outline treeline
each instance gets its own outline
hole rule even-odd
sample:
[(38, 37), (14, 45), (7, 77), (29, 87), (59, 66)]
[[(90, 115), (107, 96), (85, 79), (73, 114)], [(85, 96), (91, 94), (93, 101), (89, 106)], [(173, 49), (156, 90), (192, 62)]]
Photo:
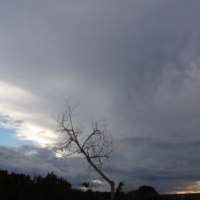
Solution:
[[(52, 200), (110, 200), (110, 192), (96, 192), (89, 189), (86, 191), (79, 189), (72, 188), (71, 184), (66, 180), (62, 178), (57, 177), (54, 173), (48, 173), (45, 177), (39, 176), (32, 178), (28, 175), (12, 173), (10, 174), (4, 170), (0, 170), (0, 200), (47, 200), (45, 199)], [(116, 191), (116, 200), (154, 200), (159, 199), (159, 196), (155, 189), (149, 186), (143, 186), (139, 188), (139, 189), (135, 191), (131, 191), (127, 193), (123, 192), (122, 185), (119, 184)]]
[(50, 173), (45, 176), (47, 177), (37, 176), (33, 178), (27, 175), (12, 173), (10, 174), (6, 171), (0, 170), (0, 200), (5, 200), (9, 199), (16, 200), (47, 200), (45, 199), (52, 200), (83, 200), (87, 199), (89, 200), (94, 198), (99, 200), (108, 199), (109, 193), (96, 193), (91, 191), (85, 192), (80, 191), (82, 190), (72, 188), (71, 184), (66, 180), (57, 177), (54, 173)]

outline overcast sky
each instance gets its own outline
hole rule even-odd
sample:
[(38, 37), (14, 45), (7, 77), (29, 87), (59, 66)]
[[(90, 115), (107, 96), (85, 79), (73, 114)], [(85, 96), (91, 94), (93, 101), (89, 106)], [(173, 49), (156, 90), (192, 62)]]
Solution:
[[(91, 120), (106, 119), (109, 131), (113, 134), (115, 147), (113, 154), (113, 160), (106, 166), (105, 170), (116, 182), (125, 181), (127, 191), (135, 189), (142, 185), (150, 185), (156, 188), (159, 192), (190, 191), (200, 191), (200, 108), (199, 104), (200, 100), (200, 0), (194, 0), (112, 0), (108, 1), (86, 0), (33, 0), (0, 0), (0, 168), (32, 174), (44, 174), (48, 171), (52, 171), (71, 180), (74, 185), (79, 185), (81, 181), (94, 181), (98, 176), (88, 174), (84, 167), (80, 168), (79, 160), (75, 158), (64, 160), (57, 158), (51, 150), (46, 148), (55, 141), (56, 137), (54, 133), (56, 126), (54, 117), (59, 113), (64, 103), (63, 99), (67, 99), (73, 104), (77, 104), (76, 119), (82, 126), (89, 127)], [(105, 187), (99, 184), (99, 188)]]

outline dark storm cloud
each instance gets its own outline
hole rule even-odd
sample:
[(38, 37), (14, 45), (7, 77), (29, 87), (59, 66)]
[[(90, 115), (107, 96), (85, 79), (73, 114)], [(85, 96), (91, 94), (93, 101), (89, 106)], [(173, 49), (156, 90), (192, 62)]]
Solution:
[[(53, 172), (59, 176), (63, 177), (70, 181), (75, 187), (80, 187), (82, 182), (86, 181), (90, 181), (92, 186), (96, 187), (100, 189), (102, 186), (95, 183), (91, 180), (94, 180), (100, 178), (93, 173), (89, 175), (86, 169), (87, 163), (83, 160), (79, 158), (74, 158), (66, 159), (56, 158), (54, 153), (52, 150), (45, 148), (39, 148), (32, 146), (25, 145), (19, 148), (10, 148), (3, 146), (0, 147), (0, 169), (6, 169), (10, 172), (25, 173), (33, 176), (37, 175), (41, 175), (45, 176), (49, 172)], [(168, 184), (175, 181), (180, 183), (185, 180), (192, 181), (197, 181), (199, 174), (197, 170), (194, 166), (189, 166), (192, 168), (185, 170), (187, 169), (180, 170), (180, 165), (184, 168), (184, 163), (173, 163), (169, 169), (152, 168), (151, 164), (155, 164), (155, 160), (152, 160), (152, 163), (150, 164), (146, 162), (146, 166), (140, 167), (136, 165), (139, 163), (134, 163), (135, 167), (129, 166), (125, 166), (127, 167), (126, 171), (122, 166), (117, 165), (111, 167), (107, 166), (104, 171), (108, 174), (118, 182), (124, 180), (126, 181), (126, 185), (128, 185), (132, 187), (126, 189), (134, 189), (133, 187), (137, 187), (139, 183), (151, 183), (157, 185), (159, 181), (163, 181), (166, 185), (167, 182)], [(164, 191), (161, 185), (156, 187), (161, 191)], [(131, 182), (135, 184), (131, 186)], [(162, 163), (162, 165), (167, 164), (167, 163)], [(169, 167), (169, 164), (165, 166)], [(105, 185), (103, 187), (105, 190)]]
[(164, 138), (162, 137), (158, 138), (146, 137), (137, 137), (133, 138), (128, 138), (120, 140), (115, 142), (116, 146), (113, 156), (113, 162), (114, 164), (107, 168), (108, 173), (113, 175), (117, 181), (125, 180), (127, 185), (131, 185), (137, 189), (137, 185), (148, 184), (155, 186), (160, 192), (175, 191), (179, 186), (183, 188), (193, 184), (199, 180), (199, 167), (200, 163), (199, 158), (199, 140), (191, 138), (189, 139), (184, 138), (177, 137), (179, 138), (168, 137)]
[(0, 126), (12, 127), (13, 128), (20, 127), (23, 123), (23, 121), (22, 120), (12, 119), (9, 115), (0, 113)]
[(83, 167), (85, 163), (80, 159), (73, 158), (67, 159), (68, 160), (55, 157), (55, 152), (46, 148), (39, 148), (32, 146), (25, 145), (19, 148), (15, 148), (0, 146), (0, 169), (4, 169), (10, 172), (24, 173), (33, 176), (41, 175), (44, 176), (49, 172), (53, 172), (57, 175), (65, 178), (70, 181), (76, 187), (80, 187), (82, 182), (87, 181), (89, 176), (87, 172), (84, 167), (80, 169), (80, 164), (81, 162)]
[(129, 138), (123, 139), (118, 142), (121, 142), (127, 144), (133, 147), (137, 147), (140, 146), (144, 147), (144, 146), (155, 149), (162, 150), (172, 150), (170, 151), (179, 150), (183, 150), (185, 147), (188, 151), (189, 149), (194, 151), (199, 150), (200, 146), (200, 139), (194, 139), (186, 140), (179, 138), (180, 139), (164, 138), (140, 137), (136, 137), (134, 138)]
[(149, 169), (147, 165), (145, 169), (145, 167), (141, 168), (133, 168), (130, 170), (125, 170), (118, 168), (108, 168), (107, 171), (112, 174), (115, 174), (115, 176), (119, 175), (122, 177), (126, 178), (128, 177), (134, 179), (138, 179), (142, 180), (155, 182), (160, 181), (168, 181), (179, 180), (198, 181), (199, 174), (196, 172), (191, 173), (191, 171), (188, 175), (188, 171), (186, 174), (185, 172), (187, 171), (182, 171), (181, 174), (178, 170), (176, 171), (172, 169), (168, 170), (162, 170), (154, 168), (155, 169)]
[[(155, 184), (161, 191), (168, 190), (173, 184), (174, 188), (182, 182), (171, 183), (168, 179), (190, 179), (199, 174), (197, 169), (200, 165), (198, 155), (200, 139), (199, 135), (200, 109), (199, 105), (200, 95), (200, 70), (199, 66), (200, 42), (199, 10), (200, 6), (200, 1), (173, 0), (163, 1), (158, 0), (112, 1), (45, 1), (25, 1), (21, 0), (13, 2), (2, 0), (0, 8), (0, 21), (1, 25), (0, 36), (0, 75), (1, 81), (20, 87), (39, 97), (41, 101), (34, 101), (35, 106), (17, 107), (19, 112), (25, 109), (34, 116), (34, 122), (53, 128), (52, 122), (48, 118), (57, 108), (60, 97), (67, 97), (80, 101), (80, 120), (85, 124), (85, 119), (104, 117), (108, 118), (111, 131), (116, 140), (114, 159), (115, 171), (118, 167), (126, 179), (131, 184), (142, 184), (146, 176), (150, 184), (157, 180)], [(48, 115), (42, 116), (38, 115), (39, 111)], [(6, 103), (1, 96), (0, 104)], [(5, 117), (1, 118), (5, 122), (9, 120)], [(22, 102), (27, 102), (26, 98), (22, 98)], [(31, 159), (36, 159), (32, 154)], [(35, 166), (35, 171), (40, 170)], [(166, 181), (160, 184), (162, 179)], [(50, 165), (53, 170), (55, 166)]]

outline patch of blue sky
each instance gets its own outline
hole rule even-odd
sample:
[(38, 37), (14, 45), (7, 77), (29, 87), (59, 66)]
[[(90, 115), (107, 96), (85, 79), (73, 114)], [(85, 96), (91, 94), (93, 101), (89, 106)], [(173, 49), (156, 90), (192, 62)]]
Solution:
[(17, 147), (22, 145), (31, 144), (31, 142), (27, 140), (23, 140), (19, 139), (16, 135), (16, 131), (15, 129), (7, 128), (0, 128), (0, 145), (8, 146)]

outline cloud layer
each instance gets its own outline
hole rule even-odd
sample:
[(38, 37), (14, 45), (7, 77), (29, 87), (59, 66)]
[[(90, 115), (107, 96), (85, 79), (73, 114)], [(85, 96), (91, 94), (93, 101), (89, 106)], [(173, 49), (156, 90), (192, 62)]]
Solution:
[[(13, 128), (18, 138), (28, 140), (38, 144), (43, 147), (47, 144), (52, 144), (56, 138), (54, 134), (56, 123), (52, 116), (56, 115), (63, 106), (63, 98), (68, 99), (73, 103), (79, 105), (75, 116), (77, 121), (88, 128), (92, 119), (97, 120), (105, 117), (109, 123), (109, 129), (116, 141), (114, 165), (111, 171), (115, 169), (121, 171), (123, 176), (119, 178), (113, 175), (117, 179), (123, 179), (133, 187), (142, 184), (147, 183), (159, 188), (162, 192), (175, 190), (179, 187), (195, 184), (190, 181), (198, 181), (199, 159), (197, 153), (199, 149), (200, 95), (200, 53), (199, 1), (178, 0), (175, 2), (171, 0), (165, 1), (156, 0), (114, 1), (61, 1), (31, 1), (19, 0), (14, 2), (8, 1), (2, 1), (0, 7), (0, 45), (0, 126), (4, 128)], [(12, 158), (6, 166), (10, 166), (15, 163)], [(38, 171), (36, 166), (31, 172)], [(7, 147), (6, 151), (14, 151)]]

